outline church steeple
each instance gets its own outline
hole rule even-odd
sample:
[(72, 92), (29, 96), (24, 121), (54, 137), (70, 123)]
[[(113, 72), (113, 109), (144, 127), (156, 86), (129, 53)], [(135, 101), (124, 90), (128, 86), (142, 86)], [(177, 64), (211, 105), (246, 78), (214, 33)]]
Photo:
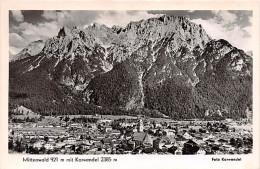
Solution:
[(137, 127), (138, 132), (143, 132), (143, 127), (144, 129), (143, 124), (143, 123), (142, 119), (139, 119), (139, 121)]

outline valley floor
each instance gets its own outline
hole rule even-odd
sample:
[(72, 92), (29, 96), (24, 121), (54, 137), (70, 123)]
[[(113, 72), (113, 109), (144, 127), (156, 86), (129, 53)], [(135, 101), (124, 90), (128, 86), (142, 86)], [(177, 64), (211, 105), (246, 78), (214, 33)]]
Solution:
[(68, 116), (59, 116), (55, 117), (47, 116), (37, 118), (32, 120), (27, 118), (14, 121), (15, 116), (9, 120), (9, 153), (50, 154), (170, 154), (179, 155), (192, 154), (197, 155), (218, 154), (247, 154), (252, 153), (253, 140), (252, 139), (252, 124), (245, 119), (241, 121), (226, 120), (222, 121), (205, 121), (196, 119), (183, 121), (175, 121), (170, 119), (156, 118), (149, 118), (140, 116), (136, 117), (129, 116), (91, 115), (80, 116), (74, 115)]

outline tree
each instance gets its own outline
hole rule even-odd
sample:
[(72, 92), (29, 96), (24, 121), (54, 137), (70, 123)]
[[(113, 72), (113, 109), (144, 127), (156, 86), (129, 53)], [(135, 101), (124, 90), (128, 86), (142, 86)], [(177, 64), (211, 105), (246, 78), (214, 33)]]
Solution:
[(237, 138), (235, 143), (235, 147), (238, 148), (243, 146), (243, 142), (242, 139), (238, 138)]
[(84, 139), (82, 134), (81, 136), (80, 134), (80, 140), (83, 140)]
[(230, 140), (230, 145), (235, 146), (235, 144), (236, 140), (232, 137)]
[(66, 116), (64, 120), (66, 122), (68, 122), (70, 120), (69, 116)]
[(71, 149), (75, 154), (75, 145), (73, 145), (72, 144)]
[(13, 140), (9, 140), (8, 145), (8, 149), (11, 150), (13, 149)]
[(163, 131), (162, 133), (165, 137), (167, 134), (167, 132)]
[(44, 155), (46, 151), (46, 148), (43, 146), (42, 146), (39, 151), (43, 153)]
[(175, 154), (175, 152), (177, 149), (177, 147), (173, 146), (169, 148), (168, 151), (169, 152), (173, 154)]
[(44, 141), (47, 142), (48, 142), (49, 138), (48, 136), (44, 136)]
[(76, 151), (76, 154), (82, 154), (83, 153), (83, 149), (82, 145), (79, 145), (75, 151)]

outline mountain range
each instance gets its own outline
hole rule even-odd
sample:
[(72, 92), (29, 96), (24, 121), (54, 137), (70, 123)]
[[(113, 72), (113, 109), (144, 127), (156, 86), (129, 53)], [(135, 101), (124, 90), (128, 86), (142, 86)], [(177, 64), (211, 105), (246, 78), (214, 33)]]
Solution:
[(110, 28), (104, 25), (94, 23), (84, 29), (76, 26), (71, 29), (64, 27), (60, 29), (56, 36), (45, 41), (40, 40), (31, 43), (21, 51), (9, 65), (9, 107), (12, 108), (18, 105), (23, 105), (41, 114), (93, 114), (97, 113), (104, 114), (143, 114), (155, 117), (160, 116), (167, 116), (175, 119), (194, 118), (205, 118), (205, 112), (210, 112), (210, 117), (221, 111), (221, 117), (232, 118), (245, 117), (245, 110), (252, 105), (252, 57), (223, 39), (212, 39), (201, 26), (189, 21), (186, 17), (169, 16), (165, 15), (160, 17), (131, 22), (125, 27), (114, 26)]

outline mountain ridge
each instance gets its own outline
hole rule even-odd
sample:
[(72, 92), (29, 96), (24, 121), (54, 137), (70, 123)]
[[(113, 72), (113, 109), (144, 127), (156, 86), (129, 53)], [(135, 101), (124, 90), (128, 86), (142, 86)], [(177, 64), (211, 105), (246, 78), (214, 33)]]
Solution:
[[(238, 100), (221, 92), (216, 85), (220, 85), (224, 88), (232, 90), (238, 98), (245, 96), (246, 103), (237, 109), (243, 117), (242, 111), (251, 104), (252, 88), (252, 58), (242, 51), (234, 47), (225, 40), (215, 40), (209, 37), (201, 25), (196, 24), (183, 17), (169, 16), (165, 15), (160, 17), (128, 23), (125, 28), (114, 26), (109, 28), (104, 25), (92, 24), (84, 29), (75, 27), (70, 30), (65, 27), (61, 28), (56, 36), (47, 40), (41, 52), (34, 56), (30, 56), (10, 62), (10, 84), (11, 92), (18, 92), (17, 82), (20, 75), (31, 82), (29, 76), (41, 77), (62, 93), (62, 95), (71, 99), (67, 102), (62, 103), (76, 104), (80, 103), (88, 107), (95, 106), (122, 111), (139, 111), (145, 109), (152, 111), (159, 111), (174, 118), (185, 118), (184, 113), (189, 117), (199, 117), (208, 109), (227, 111), (231, 114), (229, 106), (221, 101), (208, 98), (207, 92), (221, 100), (226, 98), (229, 103), (235, 106)], [(48, 103), (47, 110), (56, 109), (57, 104)], [(227, 83), (222, 82), (220, 77), (226, 77)], [(204, 82), (217, 83), (212, 86)], [(171, 89), (168, 94), (166, 88)], [(28, 102), (33, 102), (30, 97)], [(29, 86), (26, 81), (25, 86)], [(47, 93), (51, 93), (47, 88)], [(84, 108), (80, 108), (84, 113)], [(74, 111), (78, 112), (76, 107)]]

